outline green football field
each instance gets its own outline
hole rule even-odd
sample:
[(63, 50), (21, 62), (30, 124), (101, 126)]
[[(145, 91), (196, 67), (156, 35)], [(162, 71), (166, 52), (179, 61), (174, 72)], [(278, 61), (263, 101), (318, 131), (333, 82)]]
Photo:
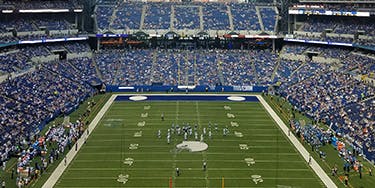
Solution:
[[(223, 182), (225, 187), (325, 187), (300, 155), (282, 133), (260, 103), (256, 102), (186, 102), (182, 101), (168, 102), (135, 102), (115, 101), (99, 123), (77, 155), (55, 186), (60, 187), (169, 187), (170, 181), (173, 187), (222, 187)], [(171, 134), (171, 143), (167, 144), (167, 129), (171, 128), (172, 124), (181, 126), (188, 123), (193, 127), (197, 124), (198, 133), (202, 134), (203, 127), (209, 132), (209, 124), (211, 124), (212, 137), (204, 136), (204, 142), (208, 144), (208, 149), (202, 152), (193, 152), (177, 149), (176, 145), (184, 140), (184, 135)], [(229, 135), (223, 136), (223, 130), (226, 126), (229, 130)], [(203, 171), (203, 161), (207, 161), (207, 169)], [(176, 168), (180, 168), (180, 176), (176, 176)], [(191, 141), (195, 140), (194, 134), (187, 139)], [(161, 139), (157, 135), (159, 128), (161, 132)], [(165, 120), (161, 121), (161, 114), (165, 115)]]

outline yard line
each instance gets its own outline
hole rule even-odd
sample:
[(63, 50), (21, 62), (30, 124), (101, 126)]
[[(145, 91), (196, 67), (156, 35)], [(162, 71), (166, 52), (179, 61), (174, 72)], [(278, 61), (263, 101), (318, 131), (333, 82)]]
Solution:
[[(279, 148), (291, 148), (288, 146), (253, 146), (248, 144), (249, 149), (254, 148), (262, 149)], [(122, 148), (122, 146), (107, 146), (105, 145), (103, 146), (89, 145), (85, 147), (85, 149), (90, 148), (109, 148)], [(141, 145), (143, 146), (139, 146), (139, 148), (170, 148), (170, 146), (160, 145)], [(209, 146), (212, 148), (237, 148), (240, 146), (223, 146), (217, 145), (219, 146)]]
[[(134, 117), (133, 115), (127, 114), (112, 114), (107, 116), (106, 117), (106, 118), (117, 117)], [(195, 115), (195, 113), (184, 113), (183, 116), (191, 116)], [(162, 110), (165, 112), (173, 112), (175, 111)], [(212, 117), (209, 115), (203, 115), (203, 117)], [(150, 118), (150, 120), (157, 120), (157, 118)]]
[[(307, 178), (289, 177), (262, 177), (262, 179), (275, 180), (275, 179), (280, 180), (317, 180), (314, 178)], [(108, 179), (118, 179), (115, 177), (106, 177), (100, 176), (102, 177), (68, 177), (65, 179), (74, 180), (82, 180), (101, 179), (103, 180)], [(165, 179), (169, 177), (159, 176), (155, 176), (153, 177), (132, 177), (131, 179), (145, 180), (146, 179)], [(237, 180), (250, 180), (250, 177), (226, 177), (226, 179)], [(204, 177), (194, 177), (188, 176), (190, 177), (179, 177), (179, 179), (196, 179), (200, 180), (207, 179)], [(211, 177), (208, 179), (217, 180), (223, 178), (221, 177)]]
[[(198, 101), (196, 101), (196, 110), (197, 120), (199, 128), (200, 131), (201, 129), (200, 115), (199, 110)], [(206, 168), (205, 172), (206, 188), (210, 187), (209, 186), (208, 171)], [(207, 158), (206, 151), (202, 151), (202, 156), (204, 161), (207, 162)]]
[[(116, 154), (120, 154), (120, 152), (83, 152), (85, 153), (80, 153), (80, 155), (107, 155)], [(170, 150), (169, 152), (137, 152), (133, 151), (135, 152), (130, 152), (130, 154), (146, 155), (161, 154), (170, 154)], [(243, 155), (247, 153), (237, 153), (219, 152), (206, 152), (206, 154), (211, 155)], [(297, 153), (291, 153), (287, 152), (289, 153), (278, 153), (278, 155), (293, 156), (299, 156), (299, 154)], [(276, 153), (272, 152), (258, 152), (254, 154), (263, 154), (273, 155)]]
[[(69, 186), (58, 186), (61, 188), (81, 188), (83, 187)], [(246, 186), (246, 188), (275, 188), (274, 186), (272, 187), (264, 187), (260, 186), (252, 187)], [(109, 187), (105, 186), (95, 187), (90, 186), (90, 188), (118, 188), (118, 186), (116, 187)], [(154, 186), (150, 187), (142, 186), (142, 188), (165, 188), (165, 186), (157, 187), (159, 186)], [(191, 188), (191, 186), (178, 186), (183, 188), (185, 187), (188, 188)], [(234, 187), (225, 186), (227, 187), (225, 188), (239, 188), (238, 186)], [(137, 187), (125, 186), (128, 188), (139, 188), (141, 187)]]
[[(182, 162), (186, 161), (187, 162), (193, 161), (194, 162), (202, 161), (203, 160), (185, 159), (174, 160), (172, 159), (160, 159), (154, 160), (150, 159), (146, 159), (142, 160), (138, 159), (135, 161), (140, 162), (174, 162), (172, 161)], [(86, 163), (95, 162), (116, 162), (121, 161), (123, 160), (107, 159), (108, 160), (104, 159), (100, 160), (96, 159), (77, 159), (73, 162), (78, 163), (83, 163), (88, 162)], [(277, 163), (275, 162), (284, 163), (305, 163), (302, 161), (298, 160), (294, 161), (288, 160), (256, 160), (256, 163)], [(243, 163), (243, 159), (237, 160), (224, 159), (222, 160), (215, 160), (213, 159), (209, 161), (212, 162), (234, 162)]]
[[(282, 134), (281, 133), (277, 134), (250, 134), (252, 133), (248, 134), (248, 136), (256, 136), (269, 137), (282, 136)], [(120, 133), (97, 133), (94, 135), (105, 136), (120, 136), (124, 134)], [(125, 133), (130, 135), (134, 133)]]
[[(247, 186), (243, 188), (276, 188), (274, 187), (264, 187), (260, 186), (252, 187)], [(58, 186), (61, 188), (81, 188), (83, 187), (67, 186)], [(142, 186), (142, 188), (165, 188), (165, 186), (161, 186), (161, 187), (156, 186), (148, 187)], [(117, 187), (104, 187), (102, 186), (98, 187), (94, 187), (90, 186), (90, 188), (119, 188)], [(186, 188), (193, 188), (190, 186), (179, 186), (183, 188), (185, 187)], [(141, 187), (137, 187), (125, 186), (128, 188), (139, 188)], [(226, 188), (239, 188), (238, 186), (234, 187), (230, 187), (226, 186)]]
[[(106, 128), (100, 130), (105, 131), (113, 131), (115, 132), (117, 130), (139, 130), (139, 127), (136, 128), (132, 127), (126, 127), (122, 128), (118, 127), (111, 127), (110, 129)], [(275, 129), (275, 127), (267, 128), (253, 128), (253, 126), (249, 126), (245, 125), (241, 127), (245, 127), (250, 128), (252, 129), (248, 131), (274, 131)], [(145, 127), (142, 128), (142, 130), (157, 130), (158, 128), (153, 127), (155, 128), (145, 126)], [(147, 122), (147, 125), (154, 125), (151, 123)], [(159, 125), (159, 123), (155, 123), (155, 125)], [(139, 122), (134, 122), (134, 124), (136, 124)], [(228, 127), (230, 127), (230, 125), (228, 122)], [(105, 122), (104, 124), (106, 124)]]
[[(172, 172), (172, 187), (175, 187), (176, 171), (175, 173), (176, 165), (177, 151), (175, 150), (173, 154)], [(179, 101), (177, 101), (176, 104), (176, 111), (175, 109), (176, 113), (175, 122), (177, 125), (179, 118)], [(176, 138), (174, 138), (172, 143), (175, 145)]]
[[(310, 169), (302, 168), (285, 169), (277, 168), (250, 168), (252, 169), (246, 168), (227, 168), (221, 167), (223, 168), (210, 168), (210, 171), (248, 171), (246, 172), (253, 171), (279, 171), (294, 172), (292, 171), (298, 172), (302, 172), (306, 171), (306, 172), (310, 171)], [(101, 167), (103, 168), (98, 167), (86, 168), (79, 167), (77, 168), (69, 168), (67, 171), (114, 171), (122, 170), (124, 168), (117, 168)], [(154, 171), (166, 170), (170, 170), (170, 168), (161, 168), (157, 167), (159, 168), (132, 168), (127, 170), (130, 171), (143, 170), (147, 171), (156, 170)], [(189, 171), (202, 171), (202, 168), (189, 168)]]
[[(258, 139), (254, 140), (251, 140), (247, 139), (247, 142), (256, 143), (288, 143), (288, 141), (284, 140), (278, 140), (280, 141), (274, 140), (268, 140), (270, 139), (262, 140)], [(95, 142), (101, 143), (104, 142), (118, 142), (122, 140), (118, 139), (101, 139), (97, 138), (95, 139), (87, 141), (90, 143)], [(233, 140), (229, 139), (228, 140), (224, 139), (221, 139), (215, 138), (215, 141), (220, 142), (235, 142), (237, 143), (240, 139)], [(142, 140), (145, 141), (151, 140), (153, 141), (156, 139), (153, 137), (142, 137)], [(139, 138), (133, 138), (135, 137), (126, 139), (124, 140), (139, 140)]]

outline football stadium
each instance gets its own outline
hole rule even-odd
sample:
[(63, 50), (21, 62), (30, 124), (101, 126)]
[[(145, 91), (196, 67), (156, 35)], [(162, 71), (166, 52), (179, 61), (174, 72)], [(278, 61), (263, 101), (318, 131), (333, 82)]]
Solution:
[(0, 188), (102, 188), (124, 187), (135, 188), (193, 188), (197, 187), (214, 188), (375, 188), (375, 0), (0, 0)]

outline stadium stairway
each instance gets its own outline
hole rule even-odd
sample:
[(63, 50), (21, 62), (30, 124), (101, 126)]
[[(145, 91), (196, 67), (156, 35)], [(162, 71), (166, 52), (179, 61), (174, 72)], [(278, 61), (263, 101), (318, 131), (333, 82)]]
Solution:
[[(291, 73), (289, 77), (291, 77), (302, 68), (305, 64), (309, 62), (310, 61), (305, 61)], [(300, 83), (298, 82), (294, 84)]]
[(65, 61), (68, 63), (66, 64), (69, 64), (71, 68), (78, 72), (83, 72), (79, 69), (69, 61)]
[(263, 21), (261, 16), (260, 11), (258, 6), (255, 6), (256, 12), (260, 26), (262, 31), (265, 31), (264, 24), (263, 26)]
[(197, 73), (197, 58), (195, 52), (194, 54), (193, 57), (194, 55), (193, 63), (194, 67), (193, 65), (194, 73), (193, 77), (194, 83), (194, 85), (198, 85), (199, 83), (198, 84)]
[[(254, 72), (252, 73), (255, 75), (254, 78), (255, 83), (259, 83), (259, 80), (255, 65), (254, 59), (251, 57), (247, 58), (252, 60), (250, 61), (252, 62), (248, 62), (251, 63), (251, 66)], [(248, 56), (250, 56), (249, 54)]]
[[(348, 62), (349, 60), (350, 62), (350, 57), (358, 55), (359, 56), (365, 57), (367, 56), (356, 52), (351, 51), (353, 52), (350, 52), (349, 56), (341, 61), (342, 65), (343, 65), (347, 62), (344, 62), (348, 60), (346, 59), (349, 59)], [(346, 73), (347, 71), (347, 73), (352, 71), (356, 71), (354, 70), (358, 69), (358, 65), (355, 66), (350, 69), (345, 70)]]
[(151, 72), (150, 78), (149, 81), (150, 82), (149, 85), (150, 85), (155, 81), (159, 82), (160, 81), (159, 79), (161, 78), (156, 78), (155, 73), (154, 75), (155, 71), (155, 67), (157, 67), (156, 65), (158, 62), (158, 55), (156, 50), (155, 49), (152, 53), (152, 64), (150, 72)]
[(14, 79), (25, 74), (31, 73), (31, 72), (35, 71), (35, 67), (36, 69), (35, 65), (30, 68), (26, 70), (24, 70), (20, 72), (13, 72), (9, 74), (0, 75), (0, 84), (7, 80), (10, 76), (13, 80)]
[[(268, 13), (261, 12), (261, 8), (263, 10), (268, 9), (272, 9), (275, 14), (275, 16), (279, 15), (278, 14), (277, 8), (272, 6), (258, 6), (257, 9), (257, 13), (260, 19), (261, 21), (262, 19), (263, 30), (265, 32), (270, 32), (274, 33), (276, 31), (277, 27), (278, 18), (276, 17), (275, 18), (274, 23), (272, 23), (273, 29), (274, 30), (268, 30), (267, 26), (271, 25), (271, 24), (264, 20), (263, 17), (263, 16), (267, 17), (266, 16)], [(259, 10), (259, 15), (258, 13)]]
[(271, 76), (271, 81), (273, 82), (275, 79), (276, 74), (278, 69), (280, 65), (280, 62), (281, 58), (282, 57), (278, 56), (276, 65), (273, 72)]
[[(296, 85), (307, 80), (316, 75), (320, 75), (325, 74), (333, 70), (322, 70), (321, 72), (315, 73), (314, 74), (310, 76), (305, 78), (306, 79), (301, 80), (298, 82), (293, 83), (290, 85), (291, 87)], [(301, 69), (305, 64), (313, 62), (314, 61), (306, 61), (304, 62), (295, 70), (291, 73), (290, 77), (291, 77)]]
[(103, 79), (104, 81), (103, 76), (100, 70), (99, 69), (99, 68), (95, 59), (96, 59), (94, 56), (97, 54), (93, 53), (93, 57), (92, 59), (95, 69), (97, 76), (98, 74), (99, 79), (103, 81)]
[(275, 27), (274, 32), (276, 32), (276, 34), (278, 30), (278, 26), (280, 18), (280, 13), (278, 9), (276, 8), (278, 7), (274, 7), (274, 9), (276, 13), (277, 17), (276, 15), (275, 23)]
[[(81, 85), (83, 83), (81, 83), (75, 79), (70, 76), (67, 75), (62, 72), (58, 72), (48, 68), (49, 67), (43, 66), (45, 70), (56, 76), (59, 75), (71, 81)], [(66, 63), (67, 64), (69, 65), (69, 68), (73, 69), (78, 72), (82, 72), (80, 70), (75, 67), (70, 63), (67, 60)], [(44, 63), (43, 65), (48, 64), (56, 64), (54, 63), (58, 64), (60, 63), (58, 59), (57, 61), (52, 61)]]
[(114, 21), (116, 18), (116, 14), (118, 10), (118, 8), (119, 7), (115, 6), (115, 9), (114, 9), (110, 18), (109, 25), (109, 29), (113, 29), (110, 27), (112, 26)]
[(180, 58), (177, 58), (177, 68), (178, 68), (177, 72), (178, 70), (177, 75), (178, 75), (177, 82), (178, 85), (181, 85), (181, 65)]
[(227, 11), (229, 19), (230, 29), (232, 32), (234, 30), (233, 19), (233, 18), (230, 6), (228, 4), (227, 6)]
[(142, 30), (144, 26), (144, 24), (146, 12), (147, 7), (146, 6), (148, 5), (143, 5), (142, 10), (141, 19), (140, 24), (140, 28), (138, 28)]
[(199, 10), (200, 24), (200, 29), (201, 31), (204, 30), (204, 26), (203, 11), (203, 7), (201, 6), (199, 6)]
[(183, 57), (185, 62), (185, 66), (181, 68), (183, 68), (184, 81), (183, 79), (182, 82), (183, 82), (182, 85), (188, 85), (189, 81), (189, 65), (188, 52), (186, 52), (186, 53)]
[(223, 72), (222, 66), (221, 65), (221, 61), (217, 59), (217, 67), (219, 79), (221, 84), (224, 85), (226, 84), (224, 84), (225, 82)]
[(170, 20), (170, 30), (172, 30), (173, 32), (174, 28), (175, 15), (175, 11), (174, 7), (176, 6), (172, 5), (171, 7)]
[(195, 85), (196, 83), (196, 70), (197, 72), (196, 67), (195, 58), (196, 56), (194, 52), (193, 54), (189, 54), (189, 56), (188, 56), (190, 61), (189, 61), (192, 66), (193, 67), (190, 67), (188, 74), (189, 75), (188, 78), (188, 85)]
[(301, 31), (302, 32), (304, 27), (304, 23), (302, 22), (296, 22), (295, 27), (296, 27), (295, 31)]

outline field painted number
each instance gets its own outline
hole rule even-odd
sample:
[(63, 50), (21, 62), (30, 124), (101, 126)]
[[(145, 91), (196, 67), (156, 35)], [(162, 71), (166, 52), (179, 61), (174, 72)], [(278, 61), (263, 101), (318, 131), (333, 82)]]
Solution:
[(246, 158), (244, 159), (248, 166), (254, 165), (255, 164), (255, 160), (252, 158)]
[(126, 158), (123, 163), (128, 165), (131, 166), (132, 166), (133, 162), (134, 164), (134, 159), (132, 158)]
[(142, 131), (139, 131), (134, 133), (134, 137), (142, 137)]
[(134, 150), (138, 149), (139, 144), (130, 144), (129, 148), (130, 150)]
[(227, 117), (230, 118), (235, 118), (235, 115), (230, 113), (227, 113)]
[(232, 120), (231, 125), (233, 127), (239, 127), (239, 124), (237, 122), (233, 122)]
[(143, 122), (138, 122), (137, 126), (140, 127), (144, 127), (146, 123), (145, 121), (141, 121)]
[(262, 177), (259, 175), (251, 175), (251, 177), (253, 181), (255, 184), (262, 183), (263, 181)]
[(247, 150), (250, 148), (246, 145), (248, 144), (239, 144), (239, 148), (242, 150)]
[(236, 137), (243, 137), (243, 134), (240, 132), (235, 131), (234, 133)]
[(120, 174), (118, 177), (117, 181), (121, 183), (126, 184), (127, 180), (128, 181), (129, 176), (127, 173), (126, 175)]

